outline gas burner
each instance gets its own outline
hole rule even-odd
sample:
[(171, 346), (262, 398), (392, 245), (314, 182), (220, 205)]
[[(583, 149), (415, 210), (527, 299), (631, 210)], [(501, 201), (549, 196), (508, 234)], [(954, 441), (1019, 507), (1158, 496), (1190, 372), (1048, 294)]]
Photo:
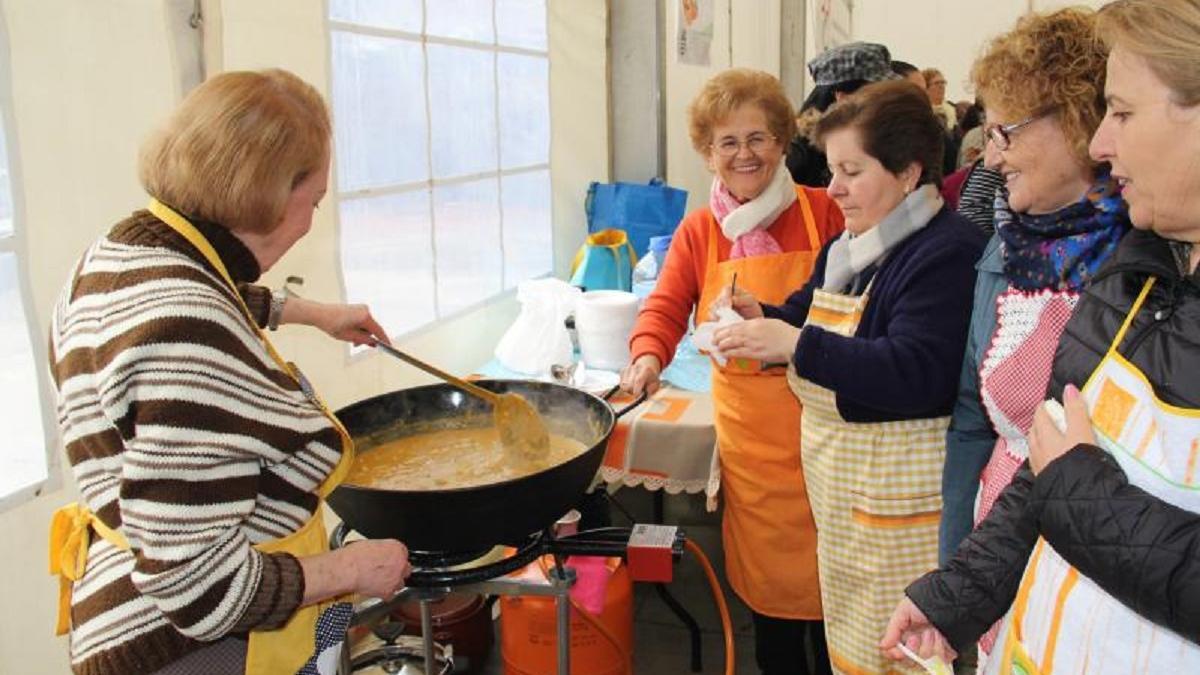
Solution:
[[(556, 537), (552, 530), (531, 534), (513, 553), (497, 561), (473, 563), (483, 558), (485, 552), (410, 552), (410, 559), (414, 568), (401, 592), (389, 601), (377, 600), (356, 607), (351, 626), (374, 626), (389, 615), (395, 603), (414, 597), (420, 602), (423, 653), (426, 672), (434, 672), (437, 666), (431, 604), (452, 590), (495, 595), (520, 595), (553, 596), (556, 602), (557, 672), (561, 675), (569, 673), (570, 590), (575, 582), (575, 570), (565, 565), (566, 556), (627, 557), (632, 534), (645, 526), (634, 528), (607, 527), (581, 531), (570, 535)], [(555, 563), (549, 570), (544, 584), (508, 576), (544, 555), (552, 555)], [(667, 528), (673, 533), (668, 555), (676, 561), (683, 554), (684, 534), (675, 528)], [(344, 524), (338, 524), (330, 538), (330, 548), (342, 547), (349, 533)]]
[[(529, 535), (525, 541), (517, 547), (514, 553), (497, 561), (470, 565), (474, 561), (480, 560), (489, 551), (455, 552), (410, 551), (413, 571), (407, 581), (409, 587), (417, 589), (449, 588), (501, 578), (526, 566), (542, 555), (551, 554), (557, 558), (574, 555), (611, 556), (624, 557), (631, 532), (630, 528), (606, 527), (581, 531), (568, 536), (556, 537), (549, 530)], [(349, 532), (342, 523), (334, 529), (330, 539), (330, 548), (339, 548), (344, 546)], [(679, 533), (673, 554), (676, 559), (682, 554), (682, 533)]]
[(418, 569), (429, 568), (440, 569), (468, 563), (479, 559), (488, 554), (491, 549), (483, 549), (478, 551), (460, 552), (430, 551), (409, 551), (409, 560), (413, 567)]
[(475, 565), (469, 564), (483, 558), (489, 551), (470, 553), (434, 553), (422, 552), (417, 556), (410, 555), (413, 571), (405, 582), (411, 588), (447, 588), (476, 583), (503, 577), (524, 567), (538, 558), (546, 550), (542, 534), (530, 535), (528, 540), (512, 554), (493, 562), (486, 562)]
[[(446, 588), (475, 583), (503, 577), (522, 568), (537, 559), (539, 555), (548, 551), (545, 541), (553, 538), (543, 532), (530, 535), (516, 550), (513, 554), (496, 561), (470, 564), (483, 559), (491, 549), (476, 551), (409, 551), (409, 559), (413, 569), (406, 582), (407, 587), (419, 589), (429, 589)], [(345, 546), (350, 532), (343, 523), (339, 523), (330, 535), (330, 549), (336, 549)]]

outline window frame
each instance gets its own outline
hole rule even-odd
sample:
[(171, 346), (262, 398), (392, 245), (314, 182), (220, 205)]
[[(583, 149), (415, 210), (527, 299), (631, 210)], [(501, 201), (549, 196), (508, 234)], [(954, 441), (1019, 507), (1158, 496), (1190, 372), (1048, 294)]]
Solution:
[(47, 352), (44, 348), (46, 337), (38, 320), (34, 295), (29, 271), (32, 267), (25, 230), (25, 205), (22, 174), (19, 160), (19, 141), (16, 130), (12, 92), (11, 57), (9, 32), (6, 18), (0, 12), (0, 133), (4, 133), (12, 204), (12, 234), (0, 237), (0, 254), (11, 253), (15, 258), (17, 269), (17, 280), (31, 352), (33, 357), (42, 430), (43, 450), (47, 478), (8, 493), (0, 494), (0, 514), (46, 493), (58, 490), (62, 482), (54, 386), (50, 380), (50, 366)]
[[(550, 114), (550, 86), (549, 1), (545, 2), (547, 40), (545, 49), (541, 50), (500, 44), (497, 18), (498, 0), (491, 1), (492, 43), (427, 34), (429, 0), (422, 0), (421, 33), (396, 29), (364, 25), (331, 18), (330, 1), (325, 0), (324, 11), (329, 93), (334, 91), (334, 31), (366, 36), (406, 40), (420, 45), (423, 61), (425, 118), (423, 131), (427, 139), (432, 140), (432, 117), (430, 113), (429, 44), (472, 49), (492, 54), (493, 84), (496, 104), (493, 122), (496, 129), (496, 170), (457, 175), (449, 178), (434, 178), (432, 142), (426, 144), (426, 159), (429, 175), (427, 179), (343, 191), (338, 184), (336, 153), (331, 159), (333, 184), (329, 194), (337, 236), (335, 240), (335, 254), (338, 261), (337, 278), (344, 298), (349, 299), (342, 253), (342, 237), (341, 206), (343, 201), (426, 191), (428, 197), (428, 216), (431, 228), (431, 254), (435, 261), (432, 272), (435, 318), (412, 328), (388, 336), (392, 339), (407, 339), (438, 329), (441, 324), (466, 316), (505, 298), (515, 295), (517, 281), (512, 287), (504, 287), (507, 265), (504, 240), (504, 178), (544, 171), (547, 175), (552, 203), (554, 177), (551, 169), (553, 120)], [(497, 216), (499, 227), (500, 291), (452, 311), (441, 313), (438, 292), (437, 250), (434, 190), (439, 187), (473, 183), (490, 178), (495, 178), (497, 193)], [(501, 108), (499, 57), (501, 53), (545, 58), (547, 70), (547, 150), (545, 162), (504, 169), (502, 164), (502, 143), (500, 138)], [(548, 278), (555, 275), (555, 244), (558, 236), (553, 223), (553, 210), (549, 207), (550, 225), (546, 247), (550, 260), (549, 269), (528, 279)], [(369, 350), (350, 347), (351, 358)], [(355, 298), (368, 303), (371, 298)]]

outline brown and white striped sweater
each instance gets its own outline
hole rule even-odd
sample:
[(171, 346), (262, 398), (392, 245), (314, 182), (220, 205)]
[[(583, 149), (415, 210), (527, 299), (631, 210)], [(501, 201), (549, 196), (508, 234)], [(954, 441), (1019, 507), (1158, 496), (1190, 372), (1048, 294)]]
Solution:
[[(227, 286), (200, 254), (181, 236), (146, 211), (138, 211), (96, 242), (84, 255), (56, 307), (51, 333), (51, 362), (58, 393), (58, 417), (63, 442), (86, 506), (130, 541), (131, 551), (122, 551), (93, 534), (85, 575), (74, 585), (70, 647), (73, 671), (89, 675), (152, 672), (215, 639), (282, 626), (299, 605), (305, 587), (298, 561), (287, 554), (260, 554), (251, 545), (283, 537), (302, 527), (318, 505), (315, 489), (337, 464), (341, 450), (339, 436), (321, 412), (273, 362)], [(249, 285), (261, 272), (251, 252), (223, 227), (198, 223), (239, 285), (261, 326), (266, 313), (266, 289)]]

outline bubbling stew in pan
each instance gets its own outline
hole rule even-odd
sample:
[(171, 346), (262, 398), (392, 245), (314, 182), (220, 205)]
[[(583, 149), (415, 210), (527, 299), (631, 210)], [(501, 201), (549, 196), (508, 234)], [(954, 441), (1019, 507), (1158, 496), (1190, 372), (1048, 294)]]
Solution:
[(588, 448), (583, 442), (553, 433), (549, 436), (549, 451), (545, 455), (532, 458), (506, 451), (496, 427), (489, 426), (436, 430), (407, 436), (381, 443), (362, 452), (357, 458), (345, 482), (362, 487), (403, 491), (427, 491), (475, 487), (531, 475), (565, 462), (583, 453)]

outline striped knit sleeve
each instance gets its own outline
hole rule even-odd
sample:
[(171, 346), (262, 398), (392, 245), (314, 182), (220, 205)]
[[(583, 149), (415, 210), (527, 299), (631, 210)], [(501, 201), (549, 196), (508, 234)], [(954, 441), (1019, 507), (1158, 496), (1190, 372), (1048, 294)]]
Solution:
[[(304, 590), (298, 561), (288, 554), (260, 554), (251, 543), (291, 533), (316, 504), (263, 494), (263, 485), (273, 485), (275, 496), (293, 490), (302, 494), (328, 467), (319, 461), (310, 467), (312, 479), (281, 489), (267, 468), (288, 463), (328, 423), (319, 414), (297, 415), (283, 374), (263, 364), (261, 345), (227, 292), (199, 267), (152, 260), (154, 253), (122, 260), (120, 274), (107, 274), (100, 263), (78, 278), (71, 322), (59, 345), (62, 372), (89, 372), (105, 417), (123, 438), (117, 499), (122, 529), (136, 558), (131, 580), (140, 593), (151, 600), (181, 633), (199, 640), (212, 640), (234, 631), (279, 627), (297, 609)], [(273, 519), (263, 519), (261, 513), (273, 510)], [(69, 379), (62, 390), (70, 395)]]
[(260, 328), (267, 328), (271, 298), (271, 290), (264, 286), (245, 283), (239, 283), (238, 289), (252, 317)]

